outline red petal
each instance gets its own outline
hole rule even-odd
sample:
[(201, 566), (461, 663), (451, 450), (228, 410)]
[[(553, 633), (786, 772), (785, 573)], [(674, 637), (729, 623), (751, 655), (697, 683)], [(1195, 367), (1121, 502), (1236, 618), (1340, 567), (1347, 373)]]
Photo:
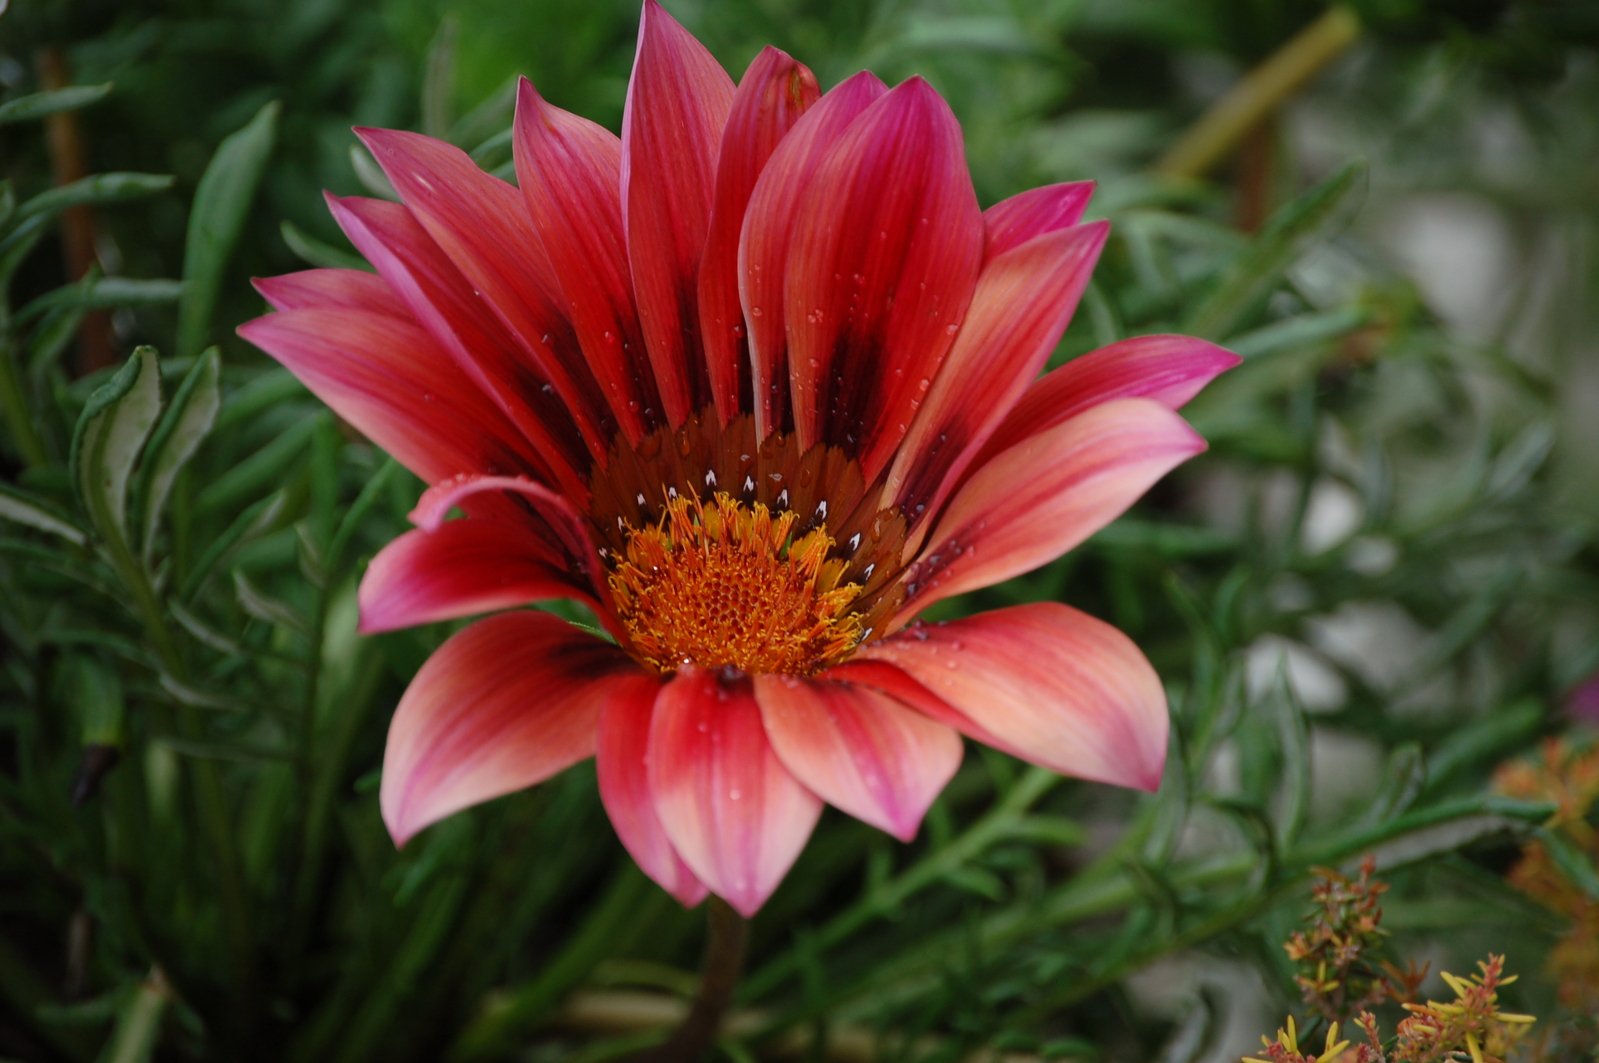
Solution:
[(412, 522), (424, 531), (433, 532), (441, 528), (452, 509), (467, 506), (478, 495), (488, 492), (517, 495), (522, 506), (516, 511), (528, 520), (529, 526), (549, 549), (565, 556), (567, 568), (575, 580), (586, 581), (599, 605), (598, 616), (615, 635), (615, 620), (605, 573), (599, 562), (586, 521), (566, 498), (527, 478), (496, 476), (458, 476), (433, 485), (425, 492), (409, 516)]
[(358, 132), (412, 213), (514, 340), (519, 358), (549, 383), (569, 409), (593, 452), (604, 454), (613, 436), (608, 406), (585, 364), (583, 353), (566, 318), (560, 285), (531, 225), (521, 194), (514, 187), (481, 171), (462, 150), (417, 133), (358, 128)]
[(527, 439), (545, 479), (562, 484), (568, 491), (586, 490), (580, 470), (588, 469), (590, 457), (561, 397), (517, 352), (517, 343), (405, 206), (384, 201), (359, 198), (341, 199), (328, 195), (329, 209), (347, 236), (409, 307), (409, 311), (451, 357), (460, 371), (490, 398)]
[(1170, 469), (1204, 449), (1205, 443), (1176, 413), (1148, 399), (1125, 399), (1103, 404), (1003, 452), (976, 470), (954, 496), (904, 577), (906, 596), (900, 622), (935, 601), (1010, 578), (1057, 558), (1118, 516)]
[(361, 581), (359, 597), (362, 632), (372, 633), (509, 608), (551, 598), (573, 598), (597, 607), (586, 584), (575, 582), (561, 554), (553, 550), (525, 525), (511, 520), (467, 519), (447, 521), (432, 531), (412, 530), (395, 539), (374, 557)]
[(748, 342), (738, 283), (739, 244), (747, 207), (756, 181), (778, 144), (820, 94), (815, 78), (807, 68), (778, 49), (767, 47), (755, 58), (739, 84), (721, 143), (708, 238), (699, 278), (699, 307), (702, 337), (712, 396), (724, 425), (748, 407), (752, 397)]
[(666, 684), (655, 704), (649, 739), (649, 779), (658, 815), (676, 851), (705, 885), (747, 918), (769, 897), (800, 853), (820, 814), (821, 801), (796, 781), (771, 750), (748, 677), (730, 680), (688, 665)]
[(525, 78), (519, 86), (515, 124), (514, 151), (517, 177), (534, 225), (564, 293), (572, 324), (619, 424), (633, 444), (664, 420), (640, 329), (629, 276), (620, 197), (621, 142), (604, 128), (546, 103)]
[(827, 441), (859, 455), (867, 482), (877, 475), (904, 434), (952, 342), (973, 295), (982, 254), (983, 226), (963, 154), (959, 125), (943, 100), (926, 82), (914, 77), (871, 106), (829, 152), (802, 195), (792, 236), (784, 300), (795, 429), (801, 448)]
[(778, 145), (751, 194), (740, 239), (738, 264), (740, 292), (750, 342), (754, 412), (758, 439), (786, 428), (791, 417), (788, 396), (788, 344), (784, 314), (784, 294), (792, 233), (801, 196), (811, 186), (818, 165), (850, 125), (888, 89), (872, 74), (863, 71), (830, 90), (804, 115)]
[(447, 640), (422, 667), (401, 700), (389, 729), (380, 795), (383, 818), (397, 844), (401, 845), (423, 828), (461, 809), (535, 784), (593, 754), (600, 707), (613, 685), (638, 668), (618, 650), (548, 614), (523, 610), (484, 619)]
[(1107, 227), (1103, 223), (1050, 233), (988, 262), (979, 278), (977, 292), (952, 349), (887, 477), (884, 498), (895, 500), (915, 524), (919, 515), (934, 513), (980, 445), (1038, 374), (1066, 329), (1104, 243)]
[(985, 260), (991, 260), (1041, 235), (1076, 226), (1089, 202), (1096, 185), (1091, 181), (1058, 184), (1032, 189), (1002, 201), (989, 208), (983, 215), (986, 236)]
[(1175, 409), (1182, 407), (1216, 376), (1242, 362), (1236, 354), (1203, 340), (1179, 335), (1153, 335), (1125, 340), (1075, 358), (1033, 384), (1002, 422), (983, 450), (985, 458), (1054, 426), (1098, 404), (1118, 398), (1144, 397)]
[(354, 309), (403, 317), (409, 316), (405, 307), (379, 275), (361, 270), (319, 268), (268, 278), (255, 278), (252, 284), (274, 309), (283, 310), (320, 307)]
[(766, 731), (778, 756), (800, 782), (830, 804), (907, 842), (913, 837), (928, 807), (956, 772), (964, 749), (956, 732), (876, 690), (848, 683), (764, 675), (755, 677), (755, 689)]
[(881, 666), (893, 665), (950, 708), (948, 719), (976, 738), (1030, 762), (1068, 775), (1153, 791), (1160, 784), (1169, 724), (1165, 695), (1157, 674), (1130, 639), (1108, 624), (1056, 602), (1003, 609), (944, 624), (919, 626), (863, 648), (857, 658), (863, 665), (845, 664), (836, 672), (865, 684), (880, 685), (899, 696), (915, 698), (915, 692)]
[(733, 96), (733, 83), (715, 59), (654, 0), (646, 0), (623, 124), (622, 199), (629, 258), (643, 333), (668, 422), (678, 426), (710, 398), (698, 336), (697, 277), (708, 230), (717, 153)]
[(462, 473), (516, 473), (528, 468), (519, 435), (481, 393), (462, 380), (431, 338), (409, 321), (392, 316), (346, 308), (316, 308), (276, 312), (239, 326), (239, 335), (274, 357), (334, 411), (424, 480), (436, 480)]
[(662, 686), (660, 680), (652, 676), (643, 676), (617, 684), (601, 713), (597, 754), (597, 770), (600, 796), (619, 838), (642, 871), (685, 905), (692, 907), (704, 899), (707, 891), (672, 846), (658, 814), (648, 780), (649, 742), (654, 703)]

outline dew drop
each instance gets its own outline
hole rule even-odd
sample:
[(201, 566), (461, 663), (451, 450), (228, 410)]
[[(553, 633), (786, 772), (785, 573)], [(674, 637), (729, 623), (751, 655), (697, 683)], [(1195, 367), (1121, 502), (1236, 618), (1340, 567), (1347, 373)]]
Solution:
[(763, 313), (762, 308), (758, 306), (752, 306), (750, 309), (751, 316), (757, 318), (761, 317)]
[(730, 788), (728, 792), (728, 798), (732, 801), (739, 801), (742, 797), (742, 791), (737, 788)]

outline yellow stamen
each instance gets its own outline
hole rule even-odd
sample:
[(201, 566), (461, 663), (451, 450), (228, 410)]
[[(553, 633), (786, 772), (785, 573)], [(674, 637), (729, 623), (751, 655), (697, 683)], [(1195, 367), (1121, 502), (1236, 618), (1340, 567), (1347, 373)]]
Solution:
[(657, 524), (628, 530), (624, 557), (619, 558), (608, 581), (633, 654), (664, 674), (690, 663), (706, 668), (732, 666), (751, 673), (813, 674), (847, 657), (864, 636), (859, 616), (849, 609), (861, 592), (860, 584), (839, 582), (847, 564), (828, 556), (835, 542), (822, 527), (790, 540), (798, 516), (789, 510), (775, 513), (762, 503), (745, 504), (722, 492), (708, 502), (680, 495), (669, 501)]

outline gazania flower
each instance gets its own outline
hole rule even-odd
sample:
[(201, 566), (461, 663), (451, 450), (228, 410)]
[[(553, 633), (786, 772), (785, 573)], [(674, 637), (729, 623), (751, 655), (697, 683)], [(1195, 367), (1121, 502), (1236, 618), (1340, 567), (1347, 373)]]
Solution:
[(980, 211), (964, 160), (960, 128), (944, 101), (920, 78), (890, 89), (865, 72), (822, 94), (808, 69), (775, 48), (758, 55), (738, 84), (652, 0), (646, 1), (621, 138), (520, 88), (514, 131), (516, 187), (487, 175), (454, 147), (410, 132), (359, 130), (403, 202), (329, 197), (334, 217), (377, 272), (316, 269), (258, 283), (275, 312), (240, 329), (355, 426), (430, 484), (406, 533), (374, 558), (360, 588), (362, 626), (368, 633), (569, 597), (591, 608), (609, 639), (525, 608), (479, 620), (448, 640), (420, 670), (395, 712), (385, 756), (380, 805), (397, 843), (456, 810), (529, 786), (594, 755), (602, 800), (622, 842), (648, 875), (688, 905), (713, 892), (747, 915), (760, 906), (795, 860), (826, 803), (907, 840), (960, 762), (963, 734), (1065, 774), (1151, 790), (1161, 777), (1168, 723), (1161, 683), (1128, 637), (1065, 604), (1029, 604), (935, 626), (912, 621), (934, 602), (1027, 572), (1078, 544), (1204, 444), (1173, 411), (1236, 358), (1196, 339), (1156, 336), (1115, 344), (1035, 380), (1066, 325), (1106, 236), (1104, 223), (1078, 224), (1091, 190), (1081, 183), (1039, 188)]

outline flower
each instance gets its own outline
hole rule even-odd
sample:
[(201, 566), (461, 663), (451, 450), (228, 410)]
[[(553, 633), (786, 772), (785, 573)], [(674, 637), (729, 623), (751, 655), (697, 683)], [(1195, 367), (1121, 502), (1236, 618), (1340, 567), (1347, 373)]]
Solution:
[(397, 844), (452, 812), (531, 785), (595, 755), (601, 798), (622, 842), (647, 874), (687, 905), (713, 892), (747, 915), (761, 906), (799, 854), (825, 802), (906, 840), (961, 761), (963, 734), (1064, 774), (1153, 790), (1161, 775), (1169, 721), (1160, 680), (1125, 634), (1063, 604), (1024, 605), (935, 626), (911, 622), (931, 603), (1026, 572), (1076, 546), (1204, 444), (1174, 411), (1237, 357), (1202, 341), (1165, 335), (1119, 342), (1035, 380), (1063, 331), (1106, 236), (1105, 223), (1078, 224), (1092, 188), (1082, 183), (1039, 188), (979, 211), (954, 115), (921, 78), (891, 89), (864, 72), (822, 94), (808, 69), (775, 48), (758, 54), (738, 85), (654, 0), (646, 0), (621, 138), (520, 86), (514, 132), (516, 187), (481, 172), (462, 151), (414, 133), (359, 129), (403, 203), (329, 196), (332, 214), (377, 273), (322, 268), (257, 282), (275, 312), (240, 328), (364, 434), (429, 483), (407, 532), (374, 558), (360, 585), (361, 626), (368, 633), (569, 597), (589, 606), (609, 641), (536, 609), (503, 612), (460, 630), (425, 663), (396, 709), (385, 754), (380, 806)]

